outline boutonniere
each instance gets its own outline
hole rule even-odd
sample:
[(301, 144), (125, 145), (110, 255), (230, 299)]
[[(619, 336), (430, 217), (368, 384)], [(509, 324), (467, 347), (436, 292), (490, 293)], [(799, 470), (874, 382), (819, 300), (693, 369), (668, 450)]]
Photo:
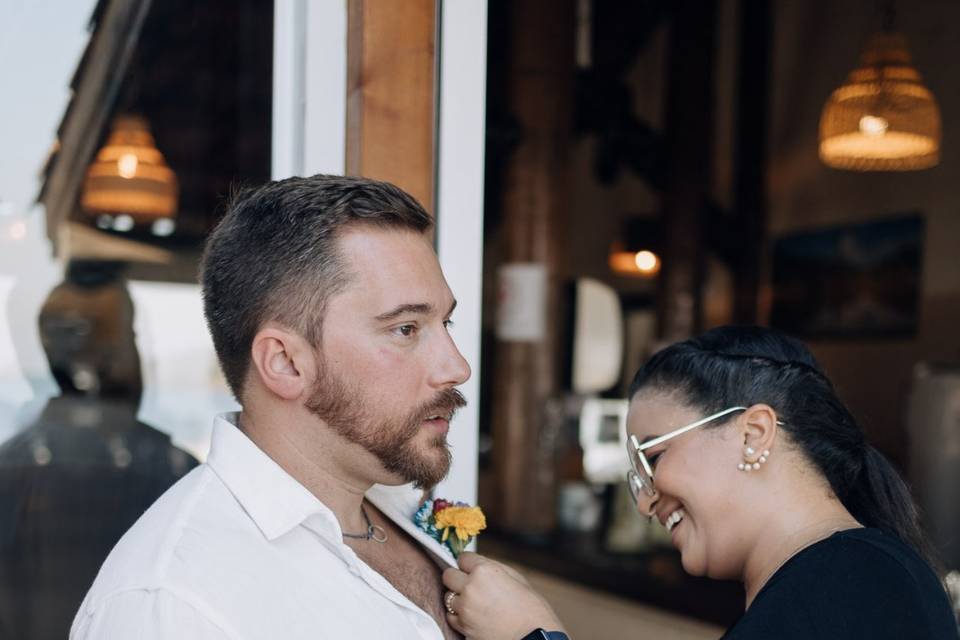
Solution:
[(486, 522), (485, 517), (480, 507), (473, 507), (461, 502), (452, 503), (442, 499), (427, 499), (412, 518), (417, 526), (439, 542), (446, 545), (456, 558), (480, 531), (486, 528)]

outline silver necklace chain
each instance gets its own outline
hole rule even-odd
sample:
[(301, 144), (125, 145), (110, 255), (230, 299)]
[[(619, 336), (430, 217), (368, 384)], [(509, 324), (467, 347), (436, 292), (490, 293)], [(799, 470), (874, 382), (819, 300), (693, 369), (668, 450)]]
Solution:
[(367, 526), (366, 532), (361, 534), (342, 532), (342, 537), (347, 538), (365, 540), (372, 540), (379, 543), (385, 543), (388, 538), (387, 534), (383, 527), (373, 524), (362, 504), (361, 504), (361, 511)]

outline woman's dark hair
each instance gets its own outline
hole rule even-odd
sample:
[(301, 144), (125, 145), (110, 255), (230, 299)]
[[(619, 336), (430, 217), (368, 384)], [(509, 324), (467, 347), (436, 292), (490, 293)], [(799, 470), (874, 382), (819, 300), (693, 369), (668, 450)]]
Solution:
[(629, 394), (631, 398), (641, 390), (652, 389), (677, 395), (682, 402), (708, 415), (733, 406), (747, 406), (763, 402), (775, 409), (789, 438), (825, 477), (839, 500), (861, 524), (886, 530), (911, 546), (932, 565), (934, 556), (918, 522), (918, 512), (908, 488), (884, 456), (866, 442), (862, 431), (809, 351), (800, 341), (766, 328), (743, 326), (727, 326), (711, 330), (698, 337), (671, 345), (657, 353), (644, 364), (634, 378)]

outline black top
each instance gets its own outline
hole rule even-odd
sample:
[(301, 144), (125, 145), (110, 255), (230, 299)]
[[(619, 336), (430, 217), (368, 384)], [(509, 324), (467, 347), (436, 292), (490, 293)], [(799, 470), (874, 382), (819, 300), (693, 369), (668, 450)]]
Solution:
[(945, 591), (932, 569), (913, 550), (893, 536), (871, 527), (840, 532), (799, 552), (779, 569), (761, 590), (745, 614), (724, 636), (723, 640), (777, 639), (782, 640), (850, 639), (891, 640), (917, 639), (958, 640), (958, 628)]

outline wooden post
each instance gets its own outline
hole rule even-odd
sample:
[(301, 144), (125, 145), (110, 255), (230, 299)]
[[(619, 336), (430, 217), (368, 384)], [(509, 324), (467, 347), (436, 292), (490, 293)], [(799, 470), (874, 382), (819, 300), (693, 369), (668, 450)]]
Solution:
[(495, 353), (492, 421), (494, 466), (498, 491), (496, 526), (527, 534), (544, 534), (553, 528), (556, 517), (553, 449), (547, 429), (547, 400), (560, 390), (559, 354), (560, 283), (558, 279), (563, 213), (567, 200), (566, 157), (569, 142), (573, 93), (575, 14), (572, 0), (516, 0), (510, 4), (509, 66), (507, 85), (509, 109), (519, 124), (521, 141), (505, 167), (501, 226), (499, 233), (501, 264), (532, 263), (544, 266), (547, 273), (546, 324), (544, 337), (530, 343), (498, 340)]
[(346, 164), (347, 173), (388, 181), (408, 191), (431, 213), (434, 206), (434, 172), (436, 0), (350, 0), (348, 6), (348, 42)]
[(701, 327), (701, 294), (704, 266), (703, 222), (710, 189), (713, 123), (713, 67), (716, 24), (716, 0), (677, 0), (674, 7), (670, 46), (666, 120), (666, 185), (663, 199), (664, 255), (658, 294), (659, 332), (663, 340), (672, 341), (688, 338)]
[(744, 248), (736, 257), (734, 276), (735, 286), (734, 321), (741, 324), (755, 324), (766, 319), (760, 309), (760, 287), (767, 262), (765, 255), (767, 210), (767, 146), (768, 106), (770, 79), (770, 43), (772, 38), (771, 9), (769, 0), (744, 0), (741, 4), (739, 79), (734, 198), (735, 215), (743, 234), (740, 245)]

